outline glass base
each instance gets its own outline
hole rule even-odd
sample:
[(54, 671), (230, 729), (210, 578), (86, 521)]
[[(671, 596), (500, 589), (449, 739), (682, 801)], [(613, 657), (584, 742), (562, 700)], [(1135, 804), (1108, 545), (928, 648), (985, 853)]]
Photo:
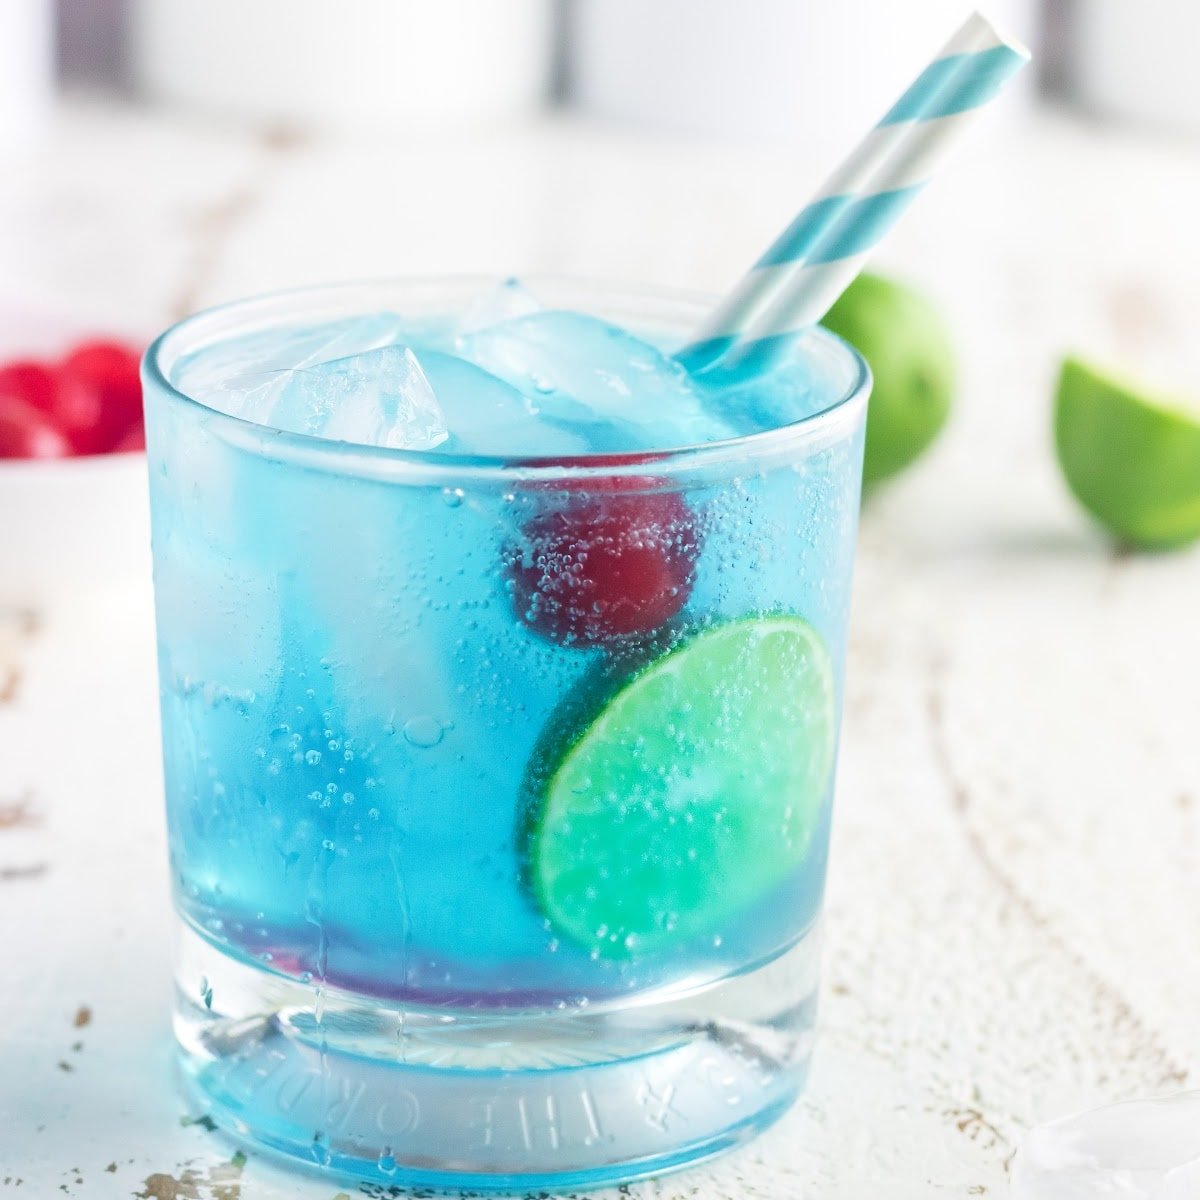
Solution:
[(812, 1044), (819, 937), (814, 930), (766, 964), (703, 986), (657, 990), (605, 1006), (566, 1010), (417, 1009), (279, 976), (231, 957), (181, 926), (175, 1021), (187, 1090), (219, 1126), (250, 1145), (269, 1148), (334, 1173), (376, 1183), (504, 1190), (595, 1186), (627, 1181), (687, 1165), (743, 1142), (784, 1113), (803, 1086)]

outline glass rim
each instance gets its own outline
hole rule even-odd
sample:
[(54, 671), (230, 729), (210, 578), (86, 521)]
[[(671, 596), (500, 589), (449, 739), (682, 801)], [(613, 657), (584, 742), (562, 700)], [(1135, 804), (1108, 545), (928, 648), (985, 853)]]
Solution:
[[(853, 432), (872, 385), (870, 366), (852, 344), (818, 325), (798, 336), (830, 347), (854, 366), (853, 378), (843, 393), (817, 412), (779, 426), (721, 440), (656, 449), (576, 455), (487, 455), (408, 450), (338, 441), (279, 429), (220, 411), (174, 386), (162, 361), (181, 339), (194, 348), (206, 327), (218, 327), (239, 313), (267, 315), (278, 305), (379, 291), (444, 287), (483, 289), (512, 277), (501, 274), (446, 273), (366, 278), (272, 290), (210, 306), (170, 324), (148, 345), (142, 360), (144, 379), (172, 400), (198, 412), (226, 441), (257, 455), (324, 471), (389, 481), (599, 478), (642, 474), (652, 464), (656, 473), (721, 466), (739, 460), (794, 459), (835, 443)], [(645, 300), (695, 308), (697, 317), (713, 310), (720, 297), (694, 290), (542, 272), (518, 277), (536, 293), (539, 285), (576, 288), (600, 298)]]

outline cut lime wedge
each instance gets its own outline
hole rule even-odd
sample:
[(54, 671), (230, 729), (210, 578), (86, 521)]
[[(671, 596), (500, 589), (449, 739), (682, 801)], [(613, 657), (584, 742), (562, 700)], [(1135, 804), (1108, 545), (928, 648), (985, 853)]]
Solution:
[(1057, 391), (1055, 433), (1059, 462), (1072, 492), (1097, 520), (1122, 541), (1147, 548), (1167, 548), (1200, 539), (1200, 413), (1189, 411), (1184, 405), (1148, 398), (1144, 389), (1120, 381), (1076, 359), (1064, 361)]
[(724, 921), (766, 895), (803, 862), (821, 819), (834, 756), (835, 728), (834, 680), (829, 654), (816, 630), (799, 617), (779, 615), (737, 621), (707, 629), (653, 662), (626, 681), (547, 769), (534, 771), (528, 845), (530, 884), (541, 908), (556, 930), (603, 957), (626, 958), (722, 933)]

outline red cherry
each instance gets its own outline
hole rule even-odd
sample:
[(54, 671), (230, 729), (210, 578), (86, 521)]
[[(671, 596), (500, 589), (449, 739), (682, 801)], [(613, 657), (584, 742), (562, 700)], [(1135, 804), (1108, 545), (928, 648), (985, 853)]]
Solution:
[(41, 459), (68, 457), (72, 452), (71, 443), (61, 430), (57, 428), (48, 416), (21, 398), (12, 394), (0, 396), (0, 458)]
[(114, 449), (121, 437), (141, 416), (141, 395), (138, 354), (130, 348), (115, 342), (96, 340), (80, 344), (65, 357), (59, 370), (59, 390), (55, 410), (59, 423), (69, 434), (78, 451), (85, 454), (99, 453)]
[(51, 402), (41, 410), (69, 439), (75, 452), (79, 454), (96, 454), (110, 448), (113, 438), (107, 424), (101, 400), (98, 394), (89, 387), (59, 373), (55, 381), (55, 389)]
[(0, 367), (0, 396), (17, 396), (33, 407), (45, 413), (52, 413), (58, 390), (58, 382), (55, 370), (48, 364), (32, 359), (12, 361)]
[(556, 643), (594, 645), (620, 638), (650, 633), (672, 618), (687, 602), (693, 583), (698, 540), (694, 515), (679, 492), (651, 490), (663, 482), (643, 477), (608, 477), (561, 489), (547, 488), (546, 508), (525, 523), (522, 545), (514, 552), (509, 570), (515, 605), (521, 620)]
[(119, 453), (144, 451), (146, 447), (144, 424), (139, 420), (124, 433), (114, 448), (114, 452)]

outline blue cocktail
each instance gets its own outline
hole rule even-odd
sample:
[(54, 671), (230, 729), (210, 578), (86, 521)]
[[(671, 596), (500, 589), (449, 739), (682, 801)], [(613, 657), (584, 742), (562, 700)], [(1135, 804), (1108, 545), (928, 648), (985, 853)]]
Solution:
[(861, 360), (829, 335), (810, 333), (767, 372), (688, 374), (671, 356), (699, 309), (670, 295), (546, 282), (531, 286), (457, 281), (332, 287), (244, 302), (197, 316), (168, 331), (147, 355), (146, 377), (167, 806), (179, 933), (176, 1026), (190, 1088), (239, 1136), (366, 1179), (498, 1187), (614, 1181), (681, 1164), (735, 1143), (780, 1114), (801, 1087), (811, 1043), (818, 918), (825, 868), (867, 382)]

